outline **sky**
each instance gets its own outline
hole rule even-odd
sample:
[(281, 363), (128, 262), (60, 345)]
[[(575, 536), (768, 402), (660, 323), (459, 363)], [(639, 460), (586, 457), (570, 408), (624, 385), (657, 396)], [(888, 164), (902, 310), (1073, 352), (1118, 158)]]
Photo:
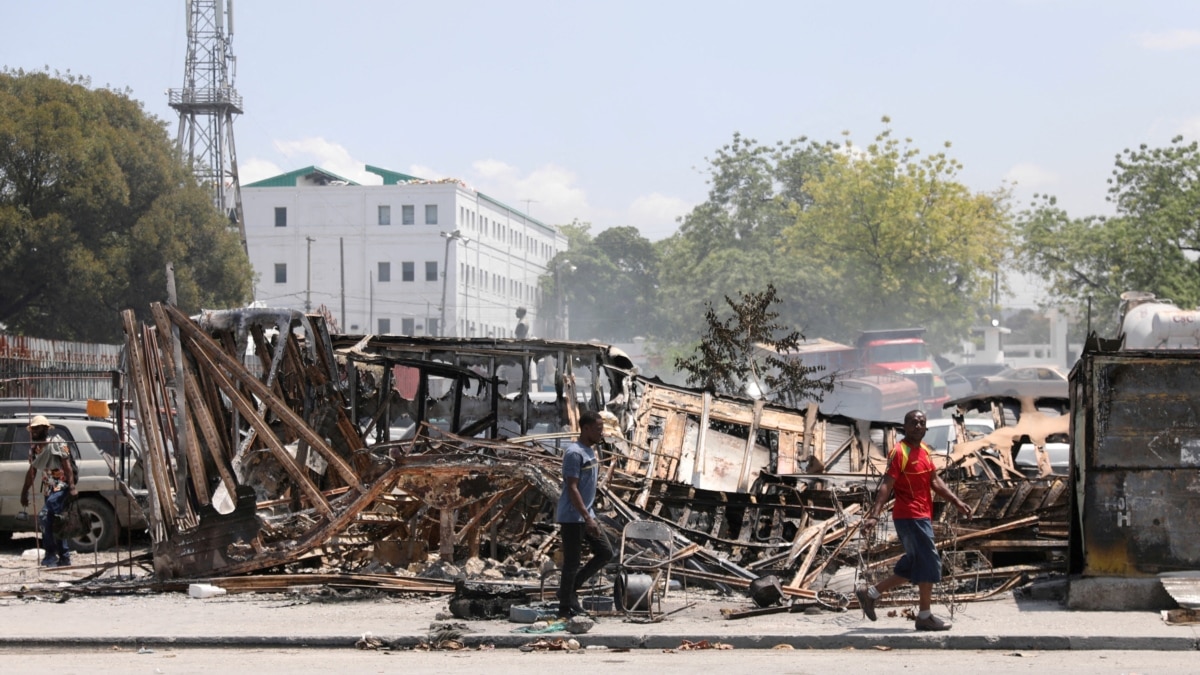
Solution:
[[(452, 177), (548, 224), (591, 222), (593, 234), (615, 226), (635, 226), (651, 241), (675, 233), (679, 218), (707, 198), (707, 159), (737, 133), (768, 145), (798, 137), (868, 143), (885, 127), (929, 153), (950, 142), (949, 154), (964, 165), (957, 178), (977, 193), (1010, 189), (1017, 211), (1037, 193), (1054, 195), (1072, 217), (1110, 214), (1106, 182), (1122, 149), (1139, 145), (1166, 146), (1175, 135), (1200, 140), (1200, 3), (1193, 0), (844, 0), (839, 2), (664, 0), (545, 1), (241, 0), (233, 4), (234, 84), (245, 103), (233, 126), (242, 184), (313, 164), (368, 185), (380, 180), (362, 168), (368, 164), (432, 179)], [(182, 87), (187, 42), (184, 0), (0, 0), (0, 67), (87, 75), (94, 86), (126, 90), (176, 135), (178, 116), (167, 104), (166, 89)], [(1028, 301), (1031, 291), (1017, 287), (1015, 302)]]

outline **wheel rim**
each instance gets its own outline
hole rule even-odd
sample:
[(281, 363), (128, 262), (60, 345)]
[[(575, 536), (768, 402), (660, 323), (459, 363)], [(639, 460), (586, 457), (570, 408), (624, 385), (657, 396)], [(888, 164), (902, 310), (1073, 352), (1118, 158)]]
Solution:
[(104, 533), (104, 526), (103, 519), (96, 513), (89, 509), (83, 509), (81, 514), (85, 522), (84, 533), (74, 539), (79, 548), (93, 548), (102, 540)]

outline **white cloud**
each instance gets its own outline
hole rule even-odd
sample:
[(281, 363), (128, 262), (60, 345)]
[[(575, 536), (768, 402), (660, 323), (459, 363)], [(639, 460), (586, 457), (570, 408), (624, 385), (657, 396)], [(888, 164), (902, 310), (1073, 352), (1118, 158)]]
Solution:
[(678, 226), (677, 219), (692, 210), (692, 205), (681, 199), (657, 193), (637, 197), (629, 207), (627, 224), (637, 227), (648, 239), (655, 240), (664, 238), (674, 233)]
[(585, 189), (578, 184), (578, 176), (569, 169), (551, 163), (524, 173), (517, 167), (497, 159), (484, 159), (473, 162), (471, 180), (479, 190), (545, 223), (559, 225), (569, 223), (576, 219), (593, 224), (592, 234), (617, 226), (634, 226), (651, 240), (663, 239), (675, 231), (677, 218), (690, 210), (692, 206), (680, 199), (657, 193), (639, 196), (626, 209), (597, 207), (592, 204)]
[(1032, 163), (1019, 163), (1010, 168), (1004, 176), (1005, 180), (1024, 189), (1043, 189), (1059, 182), (1059, 175), (1049, 170)]
[[(654, 192), (637, 197), (625, 208), (603, 208), (592, 205), (574, 170), (548, 163), (527, 171), (498, 159), (489, 158), (473, 161), (467, 175), (459, 176), (421, 164), (410, 164), (403, 172), (425, 179), (436, 180), (453, 177), (515, 209), (527, 213), (541, 222), (553, 225), (567, 224), (576, 219), (593, 224), (593, 233), (617, 226), (633, 225), (649, 239), (656, 240), (669, 236), (677, 228), (676, 219), (689, 211), (692, 206), (681, 199)], [(243, 185), (309, 165), (315, 165), (361, 184), (376, 185), (381, 183), (380, 177), (365, 170), (365, 162), (354, 158), (351, 152), (343, 146), (319, 137), (296, 140), (276, 140), (273, 145), (280, 158), (278, 162), (254, 156), (241, 164), (240, 171)]]
[(275, 141), (274, 146), (284, 157), (300, 165), (311, 164), (361, 184), (372, 185), (382, 184), (382, 177), (366, 171), (366, 162), (353, 158), (346, 148), (338, 144), (317, 137), (291, 141)]
[(1134, 35), (1135, 42), (1142, 48), (1159, 51), (1169, 51), (1189, 49), (1200, 47), (1200, 30), (1177, 29), (1168, 31), (1154, 32), (1141, 32)]
[(577, 218), (582, 221), (591, 221), (595, 215), (584, 190), (576, 184), (577, 176), (570, 170), (550, 164), (535, 169), (525, 175), (516, 167), (495, 159), (473, 161), (471, 181), (475, 188), (515, 208), (528, 213), (539, 221), (550, 224), (566, 224)]
[(1194, 140), (1200, 139), (1200, 117), (1195, 117), (1185, 120), (1179, 125), (1177, 133), (1182, 135), (1189, 139)]
[(427, 166), (413, 164), (404, 172), (415, 177), (427, 180), (440, 180), (449, 176), (440, 171)]
[(259, 158), (252, 158), (239, 164), (238, 168), (239, 172), (240, 184), (245, 185), (278, 175), (287, 172), (273, 162)]

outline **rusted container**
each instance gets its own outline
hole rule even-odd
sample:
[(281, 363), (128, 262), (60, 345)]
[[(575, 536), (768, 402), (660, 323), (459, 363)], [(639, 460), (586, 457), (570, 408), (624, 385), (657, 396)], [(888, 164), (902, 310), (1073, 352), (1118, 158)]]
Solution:
[(1139, 577), (1180, 570), (1200, 569), (1200, 351), (1116, 351), (1111, 344), (1091, 341), (1071, 374), (1073, 469), (1074, 485), (1071, 571), (1088, 576)]

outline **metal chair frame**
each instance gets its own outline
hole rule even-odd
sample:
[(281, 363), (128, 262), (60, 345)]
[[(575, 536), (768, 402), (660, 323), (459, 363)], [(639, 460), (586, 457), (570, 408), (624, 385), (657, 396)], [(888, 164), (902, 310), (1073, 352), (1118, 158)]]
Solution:
[[(647, 520), (635, 520), (626, 524), (622, 531), (618, 563), (619, 583), (614, 585), (614, 602), (629, 615), (646, 615), (652, 622), (662, 618), (661, 598), (665, 596), (670, 585), (672, 558), (674, 554), (674, 534), (665, 523)], [(650, 583), (631, 603), (621, 596), (627, 588), (621, 580), (628, 580), (628, 574), (642, 574), (650, 576)], [(638, 542), (638, 551), (627, 545), (631, 542)], [(663, 592), (656, 595), (655, 590), (661, 583)], [(658, 609), (656, 618), (655, 605)]]

